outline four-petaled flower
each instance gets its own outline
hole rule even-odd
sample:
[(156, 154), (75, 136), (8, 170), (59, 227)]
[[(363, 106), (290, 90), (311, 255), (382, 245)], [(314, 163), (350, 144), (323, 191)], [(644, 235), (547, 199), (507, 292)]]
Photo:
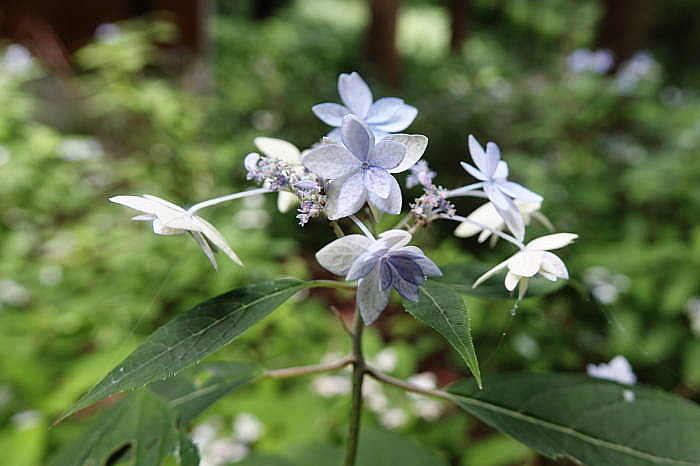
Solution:
[(506, 260), (497, 265), (478, 278), (472, 287), (475, 287), (499, 271), (507, 267), (508, 271), (505, 278), (505, 286), (508, 291), (514, 290), (519, 285), (519, 295), (518, 299), (522, 299), (527, 289), (529, 279), (539, 273), (543, 277), (551, 281), (555, 281), (560, 278), (569, 279), (568, 271), (563, 261), (558, 256), (548, 251), (564, 247), (574, 241), (579, 236), (571, 233), (557, 233), (537, 238), (528, 243), (524, 248)]
[(405, 246), (411, 241), (411, 234), (404, 230), (388, 230), (381, 234), (378, 239), (374, 240), (362, 235), (355, 234), (342, 237), (325, 246), (316, 255), (317, 260), (324, 268), (337, 275), (344, 276), (347, 281), (359, 280), (357, 291), (357, 305), (363, 320), (367, 325), (371, 324), (387, 306), (392, 287), (404, 298), (416, 302), (419, 297), (419, 286), (423, 285), (428, 277), (433, 277), (442, 275), (438, 267), (415, 246)]
[(232, 260), (243, 267), (242, 262), (230, 247), (219, 231), (207, 221), (200, 217), (191, 213), (177, 205), (155, 196), (145, 194), (141, 196), (115, 196), (108, 199), (112, 202), (143, 212), (145, 214), (134, 216), (133, 220), (152, 222), (154, 233), (161, 235), (177, 235), (189, 232), (197, 242), (215, 269), (217, 269), (217, 263), (213, 253), (217, 250), (222, 251)]
[(417, 115), (417, 109), (404, 103), (403, 99), (392, 97), (386, 97), (373, 102), (373, 97), (370, 89), (358, 73), (354, 72), (350, 74), (340, 74), (338, 81), (338, 91), (344, 105), (332, 103), (324, 103), (313, 106), (312, 110), (317, 117), (327, 124), (336, 128), (329, 133), (328, 137), (339, 141), (341, 137), (340, 130), (344, 117), (349, 114), (353, 114), (364, 121), (372, 131), (378, 140), (389, 133), (400, 132), (410, 125)]
[(497, 145), (492, 142), (487, 142), (486, 151), (473, 136), (469, 134), (468, 141), (469, 150), (476, 167), (465, 162), (461, 162), (462, 167), (475, 178), (481, 181), (481, 185), (488, 198), (502, 217), (511, 232), (521, 241), (524, 237), (524, 222), (519, 210), (515, 205), (514, 200), (530, 203), (538, 203), (543, 201), (542, 197), (519, 184), (508, 180), (508, 166), (506, 162), (501, 160), (500, 151)]
[[(390, 214), (399, 214), (402, 206), (401, 187), (391, 174), (407, 170), (420, 158), (427, 142), (427, 137), (416, 135), (395, 135), (396, 141), (388, 137), (376, 143), (374, 135), (360, 119), (353, 115), (345, 115), (341, 129), (342, 144), (332, 143), (322, 144), (306, 153), (302, 158), (302, 164), (317, 176), (333, 181), (328, 185), (326, 211), (329, 220), (333, 220), (355, 214), (367, 200), (379, 209)], [(410, 146), (422, 147), (422, 150), (413, 150)]]
[[(478, 234), (478, 242), (481, 243), (485, 241), (490, 237), (492, 247), (497, 242), (499, 237), (493, 231), (501, 232), (505, 226), (505, 222), (492, 203), (488, 202), (474, 210), (467, 218), (473, 222), (464, 221), (455, 229), (454, 234), (459, 237), (465, 238)], [(554, 229), (550, 221), (539, 211), (542, 203), (527, 203), (516, 200), (515, 204), (523, 218), (524, 225), (529, 225), (531, 218), (535, 218), (550, 230)]]

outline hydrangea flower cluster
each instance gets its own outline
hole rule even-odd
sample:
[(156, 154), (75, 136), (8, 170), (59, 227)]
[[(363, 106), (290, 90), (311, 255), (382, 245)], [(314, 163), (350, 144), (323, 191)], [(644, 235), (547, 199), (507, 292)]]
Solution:
[[(153, 196), (115, 196), (112, 201), (143, 212), (134, 219), (151, 221), (156, 234), (192, 234), (215, 268), (214, 251), (221, 250), (235, 262), (241, 262), (217, 230), (195, 213), (200, 209), (236, 199), (276, 192), (279, 212), (287, 212), (297, 205), (297, 218), (301, 226), (324, 214), (339, 237), (316, 253), (317, 261), (327, 270), (357, 284), (357, 307), (365, 324), (373, 323), (389, 303), (392, 288), (407, 301), (417, 301), (427, 279), (441, 276), (441, 271), (418, 247), (409, 245), (413, 233), (435, 221), (445, 219), (461, 222), (455, 233), (463, 238), (479, 234), (478, 241), (504, 239), (518, 248), (516, 253), (487, 272), (475, 282), (474, 287), (506, 268), (505, 287), (509, 292), (519, 287), (518, 300), (523, 298), (531, 278), (538, 274), (548, 280), (568, 279), (568, 271), (562, 260), (550, 251), (570, 244), (578, 235), (568, 233), (549, 234), (524, 244), (525, 227), (533, 217), (551, 229), (551, 223), (538, 212), (544, 200), (541, 196), (508, 178), (510, 171), (495, 142), (487, 142), (485, 149), (471, 134), (467, 139), (472, 163), (462, 162), (461, 167), (478, 182), (450, 190), (434, 184), (435, 173), (422, 158), (428, 143), (426, 136), (393, 132), (404, 130), (416, 118), (417, 110), (396, 97), (385, 97), (375, 101), (369, 87), (357, 73), (339, 75), (338, 89), (343, 105), (325, 102), (311, 108), (321, 120), (336, 128), (305, 152), (283, 140), (261, 137), (254, 140), (259, 151), (248, 154), (244, 161), (248, 179), (256, 182), (261, 188), (223, 196), (195, 204), (188, 210)], [(395, 175), (409, 170), (405, 185), (423, 187), (423, 193), (410, 203), (410, 210), (396, 226), (375, 236), (365, 222), (375, 223), (378, 213), (399, 214), (404, 204), (401, 188)], [(487, 202), (466, 217), (459, 215), (451, 199), (459, 196), (486, 198)], [(342, 219), (349, 219), (363, 234), (344, 234)]]

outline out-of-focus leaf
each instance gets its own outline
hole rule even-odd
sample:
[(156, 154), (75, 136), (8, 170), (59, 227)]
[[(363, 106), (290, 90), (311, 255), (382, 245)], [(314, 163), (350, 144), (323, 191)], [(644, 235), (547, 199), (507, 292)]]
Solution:
[[(494, 266), (477, 262), (464, 262), (445, 265), (440, 267), (444, 275), (433, 279), (453, 288), (457, 292), (482, 298), (501, 299), (513, 298), (505, 288), (502, 274), (497, 274), (475, 288), (472, 287), (473, 283), (484, 273)], [(555, 282), (551, 282), (543, 278), (535, 277), (530, 280), (526, 297), (540, 296), (552, 293), (560, 289), (566, 284), (566, 280), (559, 280)]]
[(481, 377), (478, 362), (472, 340), (471, 335), (468, 311), (461, 296), (449, 286), (429, 280), (421, 287), (419, 300), (414, 303), (404, 299), (404, 307), (412, 315), (419, 320), (431, 326), (447, 339), (464, 360), (474, 376), (477, 382), (481, 387)]
[(527, 464), (527, 460), (535, 455), (531, 449), (519, 442), (507, 436), (500, 434), (496, 434), (479, 441), (473, 445), (469, 446), (468, 453), (464, 458), (462, 462), (462, 466), (504, 466), (516, 464)]
[(14, 415), (9, 427), (0, 431), (0, 449), (4, 458), (14, 466), (39, 466), (44, 463), (43, 456), (46, 452), (48, 432), (47, 423), (42, 414), (37, 411), (25, 411)]
[(434, 452), (397, 433), (380, 429), (367, 425), (363, 425), (360, 433), (357, 466), (393, 466), (397, 465), (408, 466), (447, 466), (447, 462)]
[(128, 458), (131, 466), (158, 466), (166, 456), (174, 451), (178, 438), (173, 413), (165, 401), (145, 388), (129, 394), (93, 421), (92, 425), (78, 438), (59, 452), (52, 462), (50, 466), (82, 466), (88, 464), (98, 466), (117, 464), (120, 460)]
[(262, 368), (256, 364), (244, 362), (209, 362), (191, 368), (176, 376), (151, 385), (151, 389), (168, 400), (170, 405), (175, 410), (179, 426), (185, 427), (197, 416), (220, 398), (232, 391), (241, 388), (256, 379), (262, 372)]
[(156, 380), (173, 376), (183, 369), (199, 361), (233, 340), (253, 325), (268, 315), (294, 294), (308, 285), (304, 282), (292, 279), (281, 279), (247, 286), (226, 293), (199, 304), (193, 308), (180, 314), (154, 332), (145, 342), (108, 374), (74, 406), (58, 418), (57, 422), (94, 402), (121, 391), (140, 387)]
[(200, 459), (199, 452), (196, 445), (191, 440), (185, 433), (181, 432), (179, 434), (177, 454), (180, 466), (198, 466), (200, 463)]
[(479, 391), (472, 381), (460, 382), (449, 388), (461, 408), (548, 457), (568, 457), (583, 463), (597, 466), (700, 465), (700, 443), (697, 436), (700, 431), (700, 407), (676, 396), (652, 389), (634, 386), (630, 387), (582, 375), (519, 373), (488, 377), (484, 389)]

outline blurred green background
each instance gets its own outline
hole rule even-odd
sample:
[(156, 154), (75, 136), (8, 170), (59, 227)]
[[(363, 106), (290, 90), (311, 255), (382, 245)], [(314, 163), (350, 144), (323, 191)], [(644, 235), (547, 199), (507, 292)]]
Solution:
[[(313, 260), (313, 252), (334, 237), (322, 221), (298, 228), (293, 214), (281, 215), (274, 209), (274, 196), (221, 205), (205, 212), (247, 264), (243, 269), (222, 258), (219, 272), (213, 272), (194, 242), (183, 237), (156, 237), (144, 223), (129, 222), (130, 212), (105, 201), (111, 195), (150, 193), (185, 205), (248, 187), (241, 162), (256, 136), (280, 137), (305, 149), (329, 130), (310, 113), (312, 104), (339, 101), (335, 87), (338, 73), (359, 71), (377, 96), (399, 96), (420, 110), (409, 131), (431, 138), (425, 158), (438, 173), (437, 184), (452, 188), (472, 181), (456, 164), (466, 158), (466, 134), (498, 143), (515, 179), (545, 196), (543, 211), (561, 231), (578, 232), (580, 240), (563, 253), (573, 279), (554, 295), (524, 301), (513, 315), (512, 303), (465, 298), (471, 311), (475, 343), (484, 373), (526, 369), (583, 372), (586, 366), (624, 353), (642, 381), (700, 402), (700, 117), (697, 1), (633, 2), (637, 9), (620, 12), (609, 7), (626, 2), (546, 0), (403, 1), (396, 13), (396, 50), (385, 50), (370, 22), (383, 21), (361, 0), (300, 0), (220, 2), (206, 18), (207, 53), (194, 59), (198, 66), (184, 66), (169, 44), (178, 42), (178, 27), (149, 15), (101, 28), (97, 37), (70, 57), (71, 72), (42, 64), (8, 42), (0, 63), (0, 450), (16, 466), (39, 466), (87, 425), (91, 410), (48, 430), (49, 423), (158, 326), (203, 299), (253, 281), (281, 276), (328, 278)], [(268, 464), (254, 458), (343, 441), (348, 404), (346, 375), (265, 382), (223, 399), (197, 421), (195, 433), (209, 464)], [(378, 386), (369, 388), (367, 422), (404, 434), (456, 466), (555, 464), (447, 406), (430, 404)], [(288, 304), (212, 359), (256, 360), (271, 368), (315, 363), (347, 350), (347, 341), (327, 305), (351, 309), (349, 296), (321, 293)], [(448, 383), (468, 373), (440, 337), (402, 312), (397, 301), (368, 332), (368, 355), (399, 378), (420, 372), (424, 383)], [(475, 259), (495, 264), (512, 251), (505, 244), (492, 249), (452, 235), (453, 224), (441, 224), (416, 238), (438, 264)], [(618, 53), (608, 70), (605, 53), (592, 52), (609, 47)], [(479, 204), (460, 200), (459, 211), (465, 215)], [(630, 23), (611, 36), (621, 18)], [(407, 191), (404, 203), (420, 193)], [(533, 225), (531, 236), (546, 231)]]

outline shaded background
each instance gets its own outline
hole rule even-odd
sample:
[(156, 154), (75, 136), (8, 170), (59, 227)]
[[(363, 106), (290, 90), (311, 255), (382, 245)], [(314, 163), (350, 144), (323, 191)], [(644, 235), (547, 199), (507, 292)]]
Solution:
[[(361, 0), (176, 1), (45, 2), (5, 1), (0, 8), (0, 35), (7, 45), (0, 60), (0, 449), (18, 466), (40, 465), (85, 427), (89, 411), (48, 431), (47, 425), (159, 325), (201, 300), (248, 282), (285, 275), (327, 278), (313, 260), (313, 252), (334, 237), (321, 221), (299, 229), (293, 216), (276, 214), (273, 197), (222, 205), (205, 212), (247, 264), (245, 270), (223, 260), (215, 274), (193, 242), (180, 237), (156, 237), (145, 224), (129, 222), (129, 212), (105, 202), (111, 194), (152, 193), (183, 205), (248, 187), (241, 162), (256, 136), (281, 137), (305, 149), (329, 130), (309, 110), (314, 103), (337, 100), (337, 74), (357, 70), (368, 80), (376, 97), (396, 95), (420, 109), (411, 131), (431, 138), (425, 158), (438, 173), (437, 184), (452, 187), (472, 182), (456, 164), (466, 158), (466, 134), (498, 143), (515, 179), (545, 196), (543, 211), (561, 231), (578, 232), (581, 240), (563, 253), (574, 280), (552, 296), (524, 301), (514, 316), (511, 303), (467, 299), (483, 373), (528, 369), (583, 372), (586, 364), (625, 354), (641, 380), (700, 402), (700, 200), (699, 1), (434, 0)], [(308, 444), (341, 443), (349, 404), (340, 380), (299, 379), (292, 382), (268, 381), (224, 399), (199, 420), (241, 458), (257, 452), (279, 453)], [(458, 466), (554, 464), (447, 406), (422, 411), (416, 401), (389, 389), (372, 395), (367, 421), (405, 434)], [(287, 305), (212, 359), (256, 360), (270, 367), (316, 363), (333, 352), (346, 352), (346, 342), (327, 306), (333, 302), (346, 312), (353, 308), (349, 296), (324, 293)], [(395, 303), (368, 333), (368, 353), (401, 378), (419, 371), (443, 384), (468, 375), (460, 362), (433, 331), (417, 324)], [(506, 244), (492, 249), (451, 236), (453, 225), (441, 224), (417, 238), (438, 264), (470, 259), (494, 263), (511, 252)], [(252, 413), (262, 426), (253, 441), (237, 442), (234, 421)], [(477, 206), (467, 199), (457, 204), (462, 214)], [(546, 232), (534, 225), (532, 235)]]

